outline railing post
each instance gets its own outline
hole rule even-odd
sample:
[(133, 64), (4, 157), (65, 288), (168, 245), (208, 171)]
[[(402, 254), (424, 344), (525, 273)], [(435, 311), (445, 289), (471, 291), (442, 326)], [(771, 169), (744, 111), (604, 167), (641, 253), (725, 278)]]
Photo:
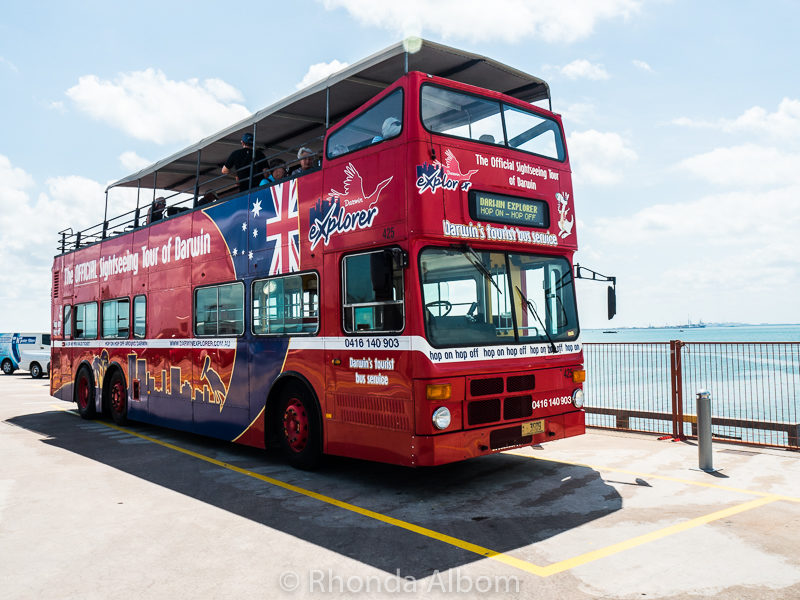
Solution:
[(706, 472), (714, 472), (712, 452), (712, 426), (711, 403), (711, 393), (707, 390), (703, 389), (698, 391), (696, 395), (697, 409), (697, 429), (699, 469)]
[(787, 445), (792, 449), (798, 449), (800, 446), (800, 423), (796, 423), (790, 425), (788, 432), (788, 436)]
[(679, 340), (670, 340), (670, 375), (672, 402), (672, 412), (673, 434), (674, 438), (684, 440), (685, 436), (683, 432), (683, 409), (682, 376), (681, 347), (685, 344)]

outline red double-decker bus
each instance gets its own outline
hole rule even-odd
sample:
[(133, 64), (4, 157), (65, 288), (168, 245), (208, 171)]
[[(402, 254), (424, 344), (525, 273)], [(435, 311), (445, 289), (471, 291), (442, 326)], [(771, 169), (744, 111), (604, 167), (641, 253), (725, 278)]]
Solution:
[[(129, 418), (259, 447), (279, 446), (294, 466), (313, 468), (324, 453), (414, 466), (437, 465), (584, 433), (582, 355), (571, 258), (577, 247), (570, 168), (560, 116), (533, 103), (550, 103), (546, 82), (481, 56), (425, 41), (413, 53), (399, 43), (109, 187), (103, 224), (80, 232), (63, 231), (53, 267), (51, 394), (76, 404), (84, 419), (107, 413), (119, 424)], [(220, 172), (227, 156), (253, 139), (249, 165)], [(136, 210), (109, 220), (114, 194), (133, 194), (136, 189)]]

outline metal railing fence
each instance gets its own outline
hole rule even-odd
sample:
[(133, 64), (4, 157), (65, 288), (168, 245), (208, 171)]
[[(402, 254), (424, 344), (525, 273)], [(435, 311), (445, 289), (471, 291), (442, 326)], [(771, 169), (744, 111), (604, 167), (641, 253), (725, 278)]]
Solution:
[(587, 377), (585, 385), (587, 426), (672, 435), (677, 438), (696, 437), (696, 391), (707, 388), (712, 394), (713, 433), (715, 438), (748, 444), (800, 449), (800, 342), (684, 342), (675, 340), (670, 342), (638, 343), (586, 343), (584, 349)]

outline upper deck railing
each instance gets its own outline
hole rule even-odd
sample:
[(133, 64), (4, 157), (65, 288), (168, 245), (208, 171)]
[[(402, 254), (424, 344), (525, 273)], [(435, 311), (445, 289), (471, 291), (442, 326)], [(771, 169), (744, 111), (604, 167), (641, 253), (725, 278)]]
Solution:
[(417, 71), (498, 92), (527, 102), (550, 101), (549, 87), (543, 80), (483, 56), (417, 38), (405, 40), (370, 56), (268, 107), (233, 125), (110, 185), (107, 190), (103, 222), (79, 231), (68, 228), (59, 232), (58, 251), (62, 254), (144, 226), (149, 206), (138, 201), (135, 209), (110, 219), (108, 215), (108, 190), (119, 187), (137, 188), (137, 196), (143, 190), (152, 190), (152, 201), (163, 195), (166, 205), (166, 215), (198, 207), (205, 196), (226, 196), (231, 179), (216, 175), (231, 150), (238, 147), (243, 134), (252, 133), (255, 139), (254, 147), (263, 148), (267, 158), (291, 155), (291, 150), (307, 145), (321, 155), (321, 140), (331, 126), (349, 115), (409, 72)]
[[(154, 189), (152, 200), (143, 203), (137, 192), (137, 208), (109, 218), (106, 214), (104, 221), (76, 232), (69, 228), (59, 231), (58, 254), (65, 254), (118, 236), (189, 211), (229, 200), (244, 192), (240, 191), (238, 184), (228, 175), (220, 174), (203, 180), (199, 177), (191, 184), (175, 190), (168, 190), (157, 196), (158, 190)], [(264, 159), (252, 163), (252, 179), (258, 183), (262, 178), (262, 171), (269, 171), (274, 160), (295, 150), (294, 148), (266, 154)], [(301, 164), (299, 159), (289, 162), (281, 160), (288, 174), (279, 180), (265, 184), (267, 187), (300, 176), (290, 172)], [(299, 148), (320, 146), (320, 137), (306, 140)], [(321, 155), (313, 155), (314, 162), (318, 165)], [(262, 187), (256, 182), (251, 189)], [(204, 192), (200, 194), (201, 186)], [(303, 174), (311, 172), (307, 170)]]

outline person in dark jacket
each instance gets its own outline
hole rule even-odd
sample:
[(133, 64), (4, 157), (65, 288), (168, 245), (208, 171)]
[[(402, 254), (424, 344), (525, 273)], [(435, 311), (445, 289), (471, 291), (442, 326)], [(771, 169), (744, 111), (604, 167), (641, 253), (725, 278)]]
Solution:
[(255, 163), (252, 169), (252, 178), (251, 175), (251, 164), (253, 161), (253, 147), (254, 139), (252, 133), (245, 133), (242, 138), (241, 142), (242, 148), (233, 151), (226, 160), (222, 169), (223, 174), (234, 174), (237, 180), (240, 192), (246, 191), (255, 186), (257, 181), (261, 179), (263, 169), (266, 163), (266, 158), (263, 152), (259, 149), (255, 149)]

